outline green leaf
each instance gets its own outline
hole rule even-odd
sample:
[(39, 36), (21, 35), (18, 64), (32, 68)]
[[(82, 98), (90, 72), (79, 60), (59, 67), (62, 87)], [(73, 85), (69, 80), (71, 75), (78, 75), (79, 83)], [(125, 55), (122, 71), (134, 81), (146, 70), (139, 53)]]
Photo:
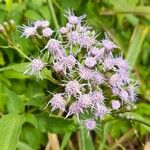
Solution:
[(0, 50), (0, 66), (1, 66), (5, 65), (5, 61), (3, 55), (3, 54)]
[(61, 143), (61, 148), (59, 149), (63, 150), (64, 150), (64, 149), (69, 141), (70, 138), (72, 133), (70, 132), (67, 133), (66, 132), (63, 138), (62, 145)]
[(14, 0), (6, 0), (6, 7), (8, 11), (10, 11), (13, 1)]
[(6, 67), (0, 68), (0, 72), (4, 71), (11, 70), (11, 69), (17, 71), (17, 72), (21, 72), (21, 73), (25, 72), (26, 66), (30, 63), (19, 63), (21, 64), (17, 64), (11, 65)]
[(30, 123), (31, 124), (36, 128), (38, 127), (38, 123), (36, 118), (35, 115), (31, 114), (32, 113), (27, 113), (26, 115), (25, 113), (25, 118), (26, 122)]
[(149, 28), (145, 26), (139, 25), (137, 25), (136, 28), (135, 28), (130, 41), (128, 50), (127, 57), (126, 57), (128, 61), (131, 66), (135, 65), (136, 61), (141, 50), (142, 45), (145, 38), (148, 32)]
[(19, 137), (21, 130), (22, 125), (24, 121), (24, 117), (21, 115), (16, 114), (12, 113), (14, 114), (10, 114), (3, 116), (0, 120), (0, 149), (3, 150), (16, 150), (16, 147), (19, 140)]
[(145, 125), (150, 126), (150, 121), (149, 117), (146, 117), (133, 112), (125, 112), (127, 113), (123, 113), (124, 118), (127, 118), (128, 116), (132, 117), (132, 120), (137, 122), (140, 123), (144, 124)]
[(46, 113), (43, 113), (36, 116), (38, 122), (38, 126), (41, 131), (44, 132), (48, 132), (48, 131), (52, 133), (59, 133), (72, 132), (76, 130), (77, 126), (77, 125), (73, 119), (65, 119), (62, 117), (54, 116), (50, 116)]
[(21, 131), (20, 139), (21, 141), (26, 143), (32, 148), (35, 150), (39, 150), (42, 144), (43, 146), (45, 143), (45, 141), (43, 133), (39, 130), (30, 124), (25, 123), (22, 128), (22, 133)]
[(81, 142), (82, 148), (80, 149), (85, 150), (94, 150), (94, 147), (90, 134), (88, 136), (88, 131), (84, 128), (83, 127), (80, 131), (81, 135)]
[(35, 150), (33, 149), (27, 144), (22, 142), (18, 142), (17, 146), (17, 150)]
[(30, 9), (29, 9), (25, 12), (25, 16), (29, 19), (33, 20), (42, 19), (42, 17), (41, 17), (39, 13), (38, 15), (38, 12), (34, 10)]
[(8, 98), (7, 107), (8, 112), (10, 112), (23, 113), (25, 108), (24, 109), (24, 104), (21, 100), (21, 99), (17, 94), (12, 91), (11, 91), (8, 89), (6, 89), (6, 93)]

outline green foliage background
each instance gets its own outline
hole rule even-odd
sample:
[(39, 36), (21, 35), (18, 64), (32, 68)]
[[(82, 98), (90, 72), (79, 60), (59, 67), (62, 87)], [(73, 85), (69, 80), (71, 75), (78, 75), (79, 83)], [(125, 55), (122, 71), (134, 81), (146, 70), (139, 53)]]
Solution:
[[(59, 141), (59, 145), (60, 149), (71, 149), (72, 146), (75, 149), (89, 150), (96, 149), (103, 150), (116, 149), (118, 148), (125, 149), (127, 145), (123, 142), (127, 140), (131, 142), (129, 145), (130, 149), (142, 149), (147, 142), (144, 137), (149, 136), (150, 128), (150, 43), (150, 0), (0, 0), (0, 24), (2, 25), (8, 30), (7, 35), (0, 35), (0, 150), (36, 150), (45, 149), (50, 141), (51, 145), (51, 149), (55, 149), (56, 148), (51, 139), (52, 133), (58, 134), (54, 139)], [(113, 118), (104, 123), (102, 131), (98, 130), (88, 136), (86, 129), (79, 129), (74, 118), (65, 120), (61, 117), (58, 117), (54, 115), (49, 117), (49, 110), (43, 110), (50, 97), (48, 91), (55, 91), (59, 90), (55, 83), (57, 82), (52, 76), (51, 72), (47, 70), (43, 71), (44, 80), (42, 82), (38, 82), (33, 78), (23, 74), (28, 61), (26, 56), (37, 56), (37, 48), (35, 45), (36, 40), (30, 41), (20, 37), (20, 33), (14, 30), (10, 25), (10, 20), (13, 19), (17, 26), (40, 19), (46, 19), (50, 21), (50, 26), (57, 28), (65, 23), (64, 11), (69, 9), (74, 10), (77, 15), (87, 14), (88, 23), (94, 27), (97, 31), (101, 32), (100, 37), (105, 31), (118, 46), (119, 46), (125, 56), (133, 67), (134, 77), (141, 83), (138, 92), (139, 102), (136, 104), (137, 108), (134, 113), (129, 113), (135, 117), (133, 122), (124, 117), (124, 119), (118, 118)], [(134, 147), (135, 143), (139, 143), (138, 148)], [(124, 114), (125, 117), (130, 114)]]

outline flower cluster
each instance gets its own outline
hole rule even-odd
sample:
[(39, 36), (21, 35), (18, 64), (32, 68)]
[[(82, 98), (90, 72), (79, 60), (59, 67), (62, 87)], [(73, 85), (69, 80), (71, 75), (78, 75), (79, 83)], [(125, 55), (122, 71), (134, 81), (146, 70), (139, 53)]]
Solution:
[[(97, 34), (93, 31), (91, 27), (87, 26), (84, 22), (85, 15), (78, 17), (74, 15), (74, 13), (69, 11), (66, 15), (68, 21), (65, 26), (61, 27), (53, 36), (54, 32), (55, 31), (48, 27), (49, 25), (48, 21), (40, 20), (42, 21), (37, 21), (31, 26), (22, 26), (23, 31), (22, 36), (28, 38), (32, 36), (36, 36), (40, 37), (47, 38), (47, 42), (43, 48), (42, 53), (48, 54), (53, 60), (53, 64), (50, 64), (51, 68), (59, 77), (60, 82), (63, 90), (59, 93), (53, 93), (53, 97), (48, 101), (51, 107), (51, 111), (60, 110), (66, 114), (66, 118), (73, 115), (76, 115), (80, 123), (89, 130), (94, 130), (97, 126), (97, 122), (104, 119), (106, 115), (113, 113), (129, 106), (133, 106), (133, 104), (136, 99), (136, 83), (130, 76), (130, 68), (127, 61), (123, 59), (123, 55), (116, 55), (115, 49), (118, 49), (117, 45), (111, 41), (107, 35), (105, 35), (105, 38), (101, 40), (97, 39)], [(45, 67), (44, 63), (39, 58), (31, 61), (26, 72), (30, 72), (30, 74), (39, 74), (41, 70)], [(57, 39), (57, 35), (60, 35), (58, 38)], [(61, 35), (61, 40), (59, 38)]]

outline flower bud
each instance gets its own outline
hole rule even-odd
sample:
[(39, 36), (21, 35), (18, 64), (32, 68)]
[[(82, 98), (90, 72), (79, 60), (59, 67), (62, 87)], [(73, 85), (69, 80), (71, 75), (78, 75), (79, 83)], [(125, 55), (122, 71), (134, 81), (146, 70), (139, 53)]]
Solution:
[(9, 23), (10, 23), (10, 26), (12, 30), (15, 30), (16, 29), (16, 25), (15, 21), (11, 19)]
[(11, 28), (9, 24), (7, 23), (9, 22), (4, 22), (3, 25), (7, 32), (9, 32)]

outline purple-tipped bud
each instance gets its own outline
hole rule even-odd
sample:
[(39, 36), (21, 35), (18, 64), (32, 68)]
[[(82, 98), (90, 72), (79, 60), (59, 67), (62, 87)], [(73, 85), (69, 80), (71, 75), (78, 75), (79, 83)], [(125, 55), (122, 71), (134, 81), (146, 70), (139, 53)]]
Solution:
[(112, 109), (114, 110), (118, 110), (119, 109), (121, 105), (119, 101), (115, 100), (112, 100), (111, 105), (112, 103)]
[(62, 34), (66, 34), (68, 31), (67, 27), (61, 27), (60, 30), (61, 35)]
[(52, 107), (52, 111), (56, 110), (57, 109), (61, 109), (59, 110), (65, 111), (65, 102), (64, 98), (60, 95), (62, 94), (54, 94), (53, 97), (50, 102)]
[(48, 37), (52, 36), (53, 32), (53, 30), (49, 28), (46, 28), (42, 30), (42, 33), (44, 37)]
[(94, 119), (92, 118), (90, 118), (84, 121), (84, 126), (85, 124), (86, 129), (90, 130), (94, 130), (96, 127), (96, 123)]
[(74, 80), (72, 81), (70, 81), (66, 84), (65, 91), (68, 95), (75, 95), (79, 93), (80, 93), (80, 91), (81, 85), (77, 82), (79, 81)]

